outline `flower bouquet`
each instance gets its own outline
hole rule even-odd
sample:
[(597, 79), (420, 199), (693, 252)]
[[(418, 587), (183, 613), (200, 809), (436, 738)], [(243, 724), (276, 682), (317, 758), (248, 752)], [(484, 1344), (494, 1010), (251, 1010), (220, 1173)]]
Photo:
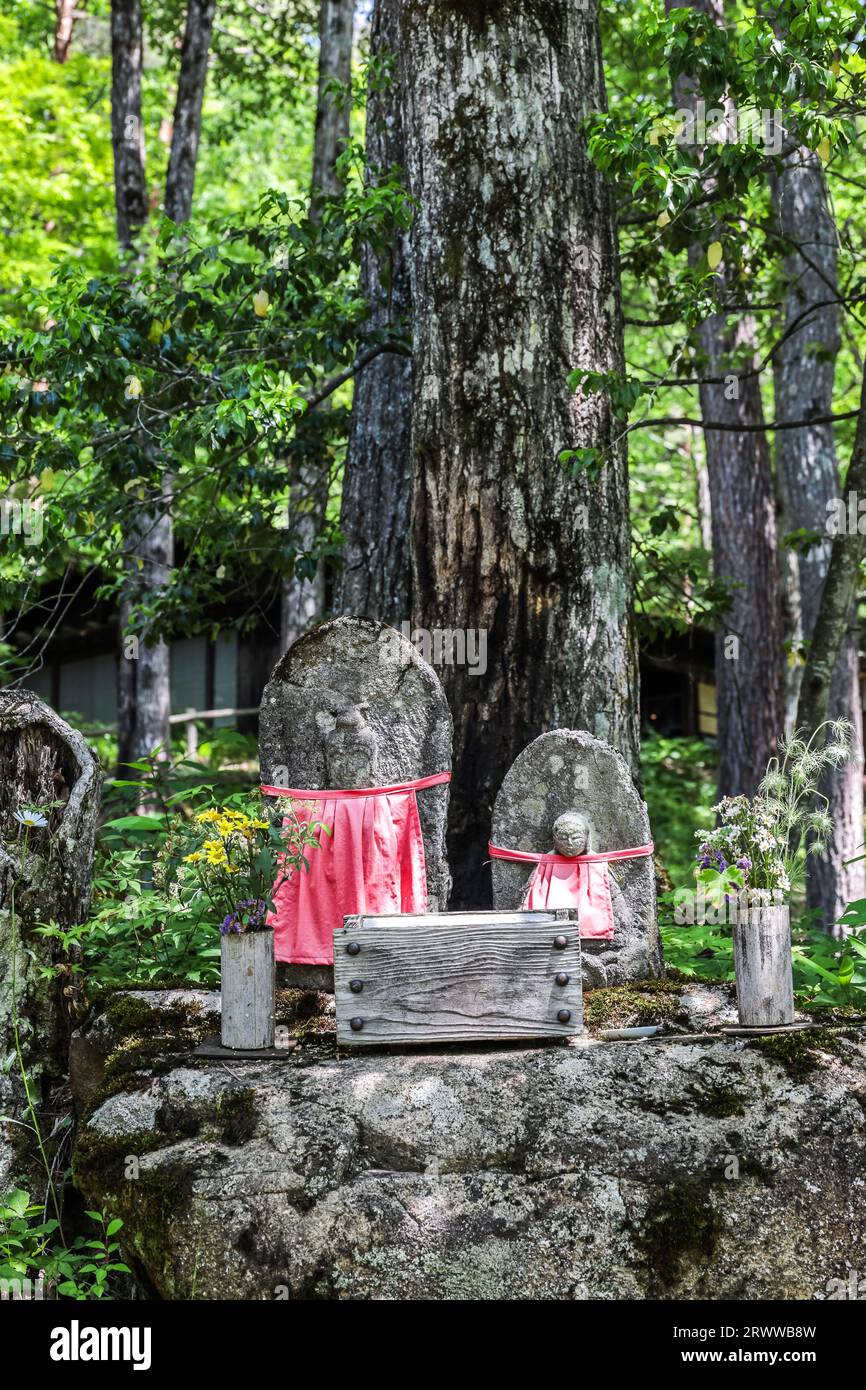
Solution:
[(696, 867), (700, 891), (712, 902), (725, 901), (732, 926), (740, 1022), (744, 1025), (765, 1027), (791, 1023), (794, 1016), (789, 907), (791, 895), (801, 884), (807, 857), (823, 853), (834, 828), (827, 801), (819, 789), (824, 773), (851, 758), (853, 730), (844, 719), (823, 723), (809, 739), (799, 732), (781, 743), (779, 756), (771, 759), (754, 797), (724, 797), (714, 809), (720, 819), (714, 830), (696, 832), (700, 842)]
[(156, 885), (186, 905), (214, 914), (221, 934), (222, 1043), (227, 1047), (247, 1050), (273, 1047), (275, 978), (273, 932), (268, 920), (275, 894), (290, 875), (308, 869), (307, 850), (319, 848), (319, 834), (331, 832), (325, 824), (301, 818), (292, 808), (284, 808), (281, 822), (265, 815), (258, 805), (212, 807), (197, 813), (182, 830), (171, 835), (153, 867)]

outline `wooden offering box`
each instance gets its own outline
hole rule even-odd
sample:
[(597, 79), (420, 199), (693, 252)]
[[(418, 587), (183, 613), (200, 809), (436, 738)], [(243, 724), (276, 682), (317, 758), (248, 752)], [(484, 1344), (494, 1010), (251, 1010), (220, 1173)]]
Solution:
[(565, 1037), (582, 1031), (582, 996), (580, 942), (576, 911), (557, 910), (345, 917), (343, 927), (334, 932), (335, 990), (338, 1043), (356, 1046), (428, 1044)]

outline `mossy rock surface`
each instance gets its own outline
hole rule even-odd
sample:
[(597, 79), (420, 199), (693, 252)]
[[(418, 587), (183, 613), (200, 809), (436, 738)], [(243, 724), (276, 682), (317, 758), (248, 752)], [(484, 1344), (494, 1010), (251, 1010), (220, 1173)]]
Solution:
[[(823, 1296), (866, 1242), (866, 1050), (861, 1033), (831, 1030), (802, 1045), (816, 1054), (803, 1070), (766, 1048), (735, 1037), (708, 1043), (606, 1044), (585, 1035), (574, 1044), (337, 1057), (329, 1034), (314, 1034), (285, 1062), (251, 1062), (235, 1068), (187, 1058), (116, 1082), (80, 1130), (74, 1158), (75, 1180), (88, 1202), (123, 1218), (124, 1248), (146, 1294), (160, 1298), (545, 1299), (810, 1299)], [(691, 1014), (693, 986), (675, 981), (638, 988), (638, 1005)], [(606, 1025), (636, 1005), (631, 998), (603, 1009)], [(730, 1008), (730, 991), (718, 989), (718, 1013)]]

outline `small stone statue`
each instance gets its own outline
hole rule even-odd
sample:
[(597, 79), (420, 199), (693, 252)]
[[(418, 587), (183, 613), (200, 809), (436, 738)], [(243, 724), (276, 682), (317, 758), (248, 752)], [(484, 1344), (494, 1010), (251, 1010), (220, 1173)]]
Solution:
[(656, 914), (651, 835), (646, 809), (624, 761), (613, 748), (584, 731), (558, 730), (540, 736), (521, 753), (504, 778), (494, 809), (491, 845), (494, 905), (499, 911), (574, 906), (580, 915), (584, 988), (591, 988), (660, 975), (663, 970)]
[(574, 857), (588, 853), (593, 845), (592, 827), (586, 817), (576, 810), (569, 810), (559, 816), (553, 826), (553, 844), (556, 853), (568, 857)]

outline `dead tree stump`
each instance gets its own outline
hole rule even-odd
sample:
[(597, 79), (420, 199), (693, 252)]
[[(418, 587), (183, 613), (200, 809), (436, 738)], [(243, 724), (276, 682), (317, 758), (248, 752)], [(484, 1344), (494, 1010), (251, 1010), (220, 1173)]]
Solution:
[(52, 920), (65, 927), (84, 920), (90, 903), (94, 844), (102, 781), (99, 765), (84, 739), (33, 693), (23, 690), (0, 691), (0, 1113), (11, 1121), (0, 1126), (0, 1191), (13, 1178), (26, 1178), (32, 1170), (33, 1149), (19, 1050), (35, 1105), (46, 1104), (65, 1073), (70, 1014), (64, 994), (64, 978), (51, 970), (57, 962), (52, 940), (34, 933), (34, 927)]

